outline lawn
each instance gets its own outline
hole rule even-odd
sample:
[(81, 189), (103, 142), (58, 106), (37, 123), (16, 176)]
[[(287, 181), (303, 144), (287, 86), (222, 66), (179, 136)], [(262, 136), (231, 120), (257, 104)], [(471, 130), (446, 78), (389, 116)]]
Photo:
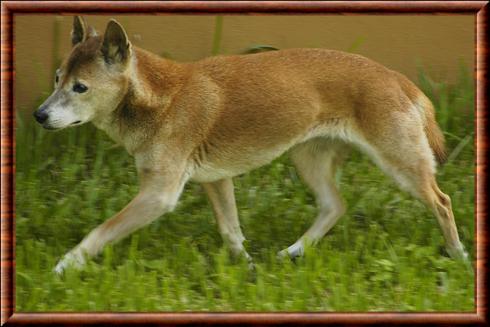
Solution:
[[(237, 203), (247, 249), (254, 259), (257, 271), (250, 273), (245, 262), (233, 260), (224, 248), (209, 204), (200, 185), (193, 183), (187, 185), (176, 210), (118, 243), (108, 247), (82, 271), (70, 270), (61, 278), (51, 272), (58, 259), (81, 240), (88, 232), (123, 207), (137, 192), (137, 178), (132, 158), (121, 148), (114, 148), (107, 137), (90, 125), (53, 133), (34, 125), (30, 115), (18, 115), (16, 134), (16, 311), (384, 311), (473, 311), (475, 307), (474, 294), (474, 273), (463, 264), (449, 259), (444, 249), (443, 238), (435, 217), (418, 201), (401, 191), (365, 156), (353, 150), (337, 179), (348, 210), (346, 214), (317, 247), (307, 249), (306, 256), (295, 261), (276, 259), (276, 252), (293, 243), (311, 224), (316, 212), (313, 196), (299, 179), (286, 155), (267, 166), (235, 179)], [(462, 69), (458, 83), (452, 86), (434, 82), (421, 73), (417, 83), (435, 103), (438, 119), (448, 142), (449, 162), (439, 169), (437, 177), (442, 190), (452, 197), (454, 212), (462, 241), (473, 259), (475, 251), (474, 237), (475, 167), (474, 126), (474, 88), (470, 75)]]

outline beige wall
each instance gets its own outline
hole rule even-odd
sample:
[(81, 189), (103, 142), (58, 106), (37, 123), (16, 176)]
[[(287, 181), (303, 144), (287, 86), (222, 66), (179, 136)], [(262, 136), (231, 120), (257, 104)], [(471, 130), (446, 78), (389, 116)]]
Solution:
[[(415, 15), (403, 16), (352, 16), (331, 15), (327, 16), (224, 16), (221, 53), (237, 53), (254, 44), (266, 44), (281, 48), (304, 47), (318, 47), (352, 51), (366, 56), (403, 73), (416, 80), (417, 67), (422, 67), (434, 80), (454, 82), (462, 62), (473, 72), (474, 16)], [(16, 107), (23, 111), (32, 111), (40, 95), (50, 93), (55, 66), (54, 60), (68, 53), (70, 49), (71, 16), (25, 15), (15, 17), (15, 68), (16, 72), (15, 91)], [(215, 16), (94, 16), (86, 15), (86, 21), (102, 32), (109, 17), (115, 18), (124, 25), (133, 44), (159, 54), (167, 53), (180, 62), (195, 60), (211, 55)]]

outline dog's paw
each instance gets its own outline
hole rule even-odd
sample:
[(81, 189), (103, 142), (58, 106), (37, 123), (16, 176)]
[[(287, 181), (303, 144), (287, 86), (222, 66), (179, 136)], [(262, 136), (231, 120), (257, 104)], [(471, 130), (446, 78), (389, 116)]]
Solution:
[(469, 256), (467, 252), (462, 244), (459, 244), (459, 246), (453, 247), (447, 247), (447, 249), (446, 249), (450, 257), (455, 260), (459, 261), (468, 262), (469, 260)]
[(75, 269), (79, 270), (85, 264), (85, 260), (83, 255), (81, 253), (75, 252), (69, 252), (59, 261), (53, 270), (57, 275), (62, 275), (66, 269), (72, 268)]
[(448, 248), (447, 249), (448, 254), (449, 254), (452, 259), (463, 263), (470, 272), (474, 271), (472, 263), (468, 253), (467, 252), (462, 244), (461, 243), (458, 247)]
[(293, 259), (297, 257), (300, 257), (304, 255), (304, 246), (302, 241), (298, 241), (289, 247), (277, 253), (278, 260), (279, 259), (283, 259), (288, 258)]

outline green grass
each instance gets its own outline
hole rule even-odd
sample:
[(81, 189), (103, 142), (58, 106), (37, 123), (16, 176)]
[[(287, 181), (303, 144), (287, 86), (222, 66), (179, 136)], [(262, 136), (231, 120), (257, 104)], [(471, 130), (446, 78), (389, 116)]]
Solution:
[[(50, 134), (19, 116), (17, 127), (16, 175), (16, 311), (373, 311), (474, 311), (474, 275), (463, 264), (450, 260), (444, 250), (443, 239), (435, 218), (422, 204), (401, 191), (364, 156), (354, 151), (338, 178), (343, 196), (348, 206), (348, 212), (317, 247), (308, 249), (305, 257), (294, 262), (276, 260), (276, 252), (293, 243), (312, 222), (316, 212), (313, 197), (299, 180), (287, 157), (280, 158), (270, 165), (235, 179), (237, 201), (243, 230), (247, 238), (246, 247), (254, 259), (257, 267), (255, 274), (248, 273), (246, 263), (233, 261), (223, 247), (210, 207), (200, 186), (192, 183), (188, 184), (176, 210), (107, 249), (81, 272), (68, 270), (62, 279), (54, 275), (52, 269), (59, 258), (76, 244), (92, 229), (123, 207), (137, 192), (137, 179), (132, 159), (120, 148), (111, 148), (111, 141), (91, 125)], [(421, 73), (419, 84), (435, 103), (440, 123), (446, 134), (451, 160), (437, 173), (441, 188), (451, 196), (461, 239), (474, 260), (474, 194), (475, 160), (473, 114), (473, 84), (467, 73), (463, 71), (459, 82), (452, 86), (435, 83)]]

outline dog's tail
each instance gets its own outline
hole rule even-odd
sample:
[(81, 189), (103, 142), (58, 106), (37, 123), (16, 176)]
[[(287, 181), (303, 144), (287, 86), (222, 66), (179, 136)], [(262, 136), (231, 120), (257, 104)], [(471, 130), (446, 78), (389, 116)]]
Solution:
[(410, 80), (400, 73), (395, 73), (397, 76), (401, 87), (405, 94), (416, 108), (421, 116), (424, 126), (424, 130), (430, 146), (437, 162), (441, 165), (445, 163), (447, 159), (444, 136), (435, 118), (435, 111), (432, 103), (428, 97), (414, 84)]
[(427, 135), (427, 139), (429, 140), (429, 144), (433, 151), (436, 158), (437, 162), (441, 165), (445, 163), (447, 159), (446, 147), (443, 134), (436, 121), (434, 112), (434, 108), (431, 103), (430, 106), (426, 106), (425, 111), (425, 119), (426, 117), (425, 126), (425, 135)]
[(438, 163), (441, 165), (445, 163), (447, 159), (447, 155), (445, 147), (445, 140), (442, 132), (436, 121), (435, 116), (435, 111), (433, 106), (430, 100), (424, 95), (423, 100), (420, 104), (422, 106), (421, 110), (425, 116), (425, 123), (424, 130), (430, 146)]

